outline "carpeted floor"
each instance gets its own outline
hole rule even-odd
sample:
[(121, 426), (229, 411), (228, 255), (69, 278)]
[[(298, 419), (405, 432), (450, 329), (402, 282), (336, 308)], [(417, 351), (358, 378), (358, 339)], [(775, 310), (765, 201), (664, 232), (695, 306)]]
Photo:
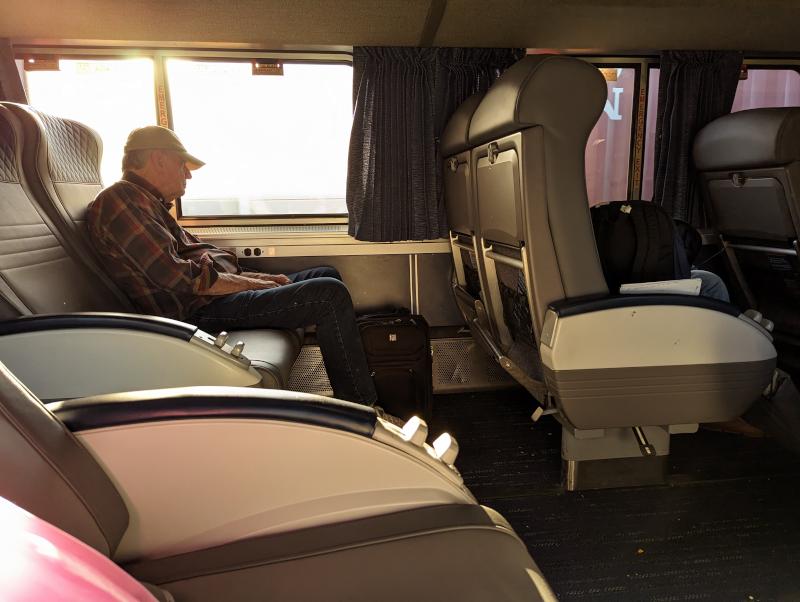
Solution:
[(667, 486), (567, 493), (561, 489), (560, 426), (548, 416), (535, 425), (529, 418), (534, 403), (521, 391), (436, 396), (431, 433), (446, 429), (457, 437), (462, 450), (457, 463), (467, 484), (481, 503), (497, 509), (512, 523), (561, 600), (637, 600), (660, 601), (696, 600), (800, 602), (800, 458), (782, 450), (774, 441), (705, 431), (672, 437), (671, 478)]

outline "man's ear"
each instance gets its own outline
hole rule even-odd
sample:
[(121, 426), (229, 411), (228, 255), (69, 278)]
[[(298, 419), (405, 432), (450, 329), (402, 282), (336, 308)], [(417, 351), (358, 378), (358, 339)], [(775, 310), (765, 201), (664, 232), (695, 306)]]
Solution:
[(150, 158), (152, 165), (159, 170), (164, 168), (165, 162), (166, 157), (164, 152), (156, 149), (151, 151)]

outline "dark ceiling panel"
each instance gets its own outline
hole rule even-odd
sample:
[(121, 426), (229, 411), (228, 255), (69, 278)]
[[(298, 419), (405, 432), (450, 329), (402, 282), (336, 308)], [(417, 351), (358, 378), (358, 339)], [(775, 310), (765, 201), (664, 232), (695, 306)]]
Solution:
[(248, 46), (266, 49), (366, 45), (394, 46), (427, 43), (443, 46), (484, 46), (614, 50), (657, 50), (667, 48), (722, 48), (762, 51), (800, 51), (797, 25), (800, 21), (800, 0), (339, 0), (36, 0), (4, 0), (0, 15), (0, 36), (18, 41), (50, 43), (65, 40), (126, 41), (168, 45)]
[(382, 0), (375, 2), (356, 0), (239, 0), (235, 2), (228, 0), (87, 0), (4, 0), (0, 20), (0, 37), (46, 40), (69, 39), (127, 40), (170, 43), (181, 42), (231, 43), (260, 45), (266, 48), (286, 46), (365, 45), (393, 44), (400, 45), (417, 45), (426, 21), (429, 5), (429, 0)]
[(621, 0), (608, 1), (576, 0), (485, 0), (479, 3), (472, 0), (449, 0), (435, 40), (436, 45), (445, 46), (462, 45), (464, 40), (480, 39), (482, 46), (575, 49), (619, 50), (702, 49), (777, 50), (800, 50), (800, 38), (797, 34), (797, 24), (800, 18), (800, 3), (795, 0)]

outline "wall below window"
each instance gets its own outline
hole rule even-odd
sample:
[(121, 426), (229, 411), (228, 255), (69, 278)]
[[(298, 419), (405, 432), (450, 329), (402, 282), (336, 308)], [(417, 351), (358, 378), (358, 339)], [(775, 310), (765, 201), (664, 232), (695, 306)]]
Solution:
[[(383, 253), (377, 251), (376, 246), (390, 246), (367, 243), (344, 245), (276, 245), (271, 241), (260, 241), (260, 246), (241, 246), (241, 241), (231, 245), (231, 240), (217, 240), (206, 238), (209, 242), (236, 251), (243, 266), (267, 273), (288, 273), (322, 265), (334, 266), (341, 274), (350, 291), (357, 312), (362, 314), (386, 309), (403, 307), (423, 315), (431, 327), (462, 326), (463, 321), (455, 303), (451, 286), (451, 257), (449, 252), (410, 252), (414, 247), (425, 250), (425, 245), (446, 246), (447, 243), (407, 243), (403, 252)], [(252, 255), (253, 248), (271, 250), (273, 254)], [(251, 249), (250, 257), (243, 255), (244, 249)], [(391, 251), (402, 251), (395, 243)]]

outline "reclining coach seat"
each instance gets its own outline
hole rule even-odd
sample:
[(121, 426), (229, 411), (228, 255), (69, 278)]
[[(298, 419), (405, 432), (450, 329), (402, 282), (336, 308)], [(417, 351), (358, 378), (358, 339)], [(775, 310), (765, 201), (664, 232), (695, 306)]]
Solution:
[[(628, 474), (637, 482), (656, 482), (663, 479), (671, 425), (687, 425), (732, 419), (747, 409), (769, 381), (777, 358), (769, 333), (732, 306), (697, 297), (675, 296), (610, 296), (598, 256), (587, 199), (584, 170), (584, 152), (587, 138), (602, 110), (606, 96), (605, 80), (596, 68), (581, 60), (562, 56), (529, 56), (508, 69), (487, 93), (472, 117), (470, 129), (482, 249), (491, 296), (501, 298), (502, 305), (494, 305), (493, 318), (507, 329), (515, 343), (533, 341), (531, 355), (539, 350), (548, 394), (555, 402), (563, 428), (562, 448), (568, 488), (623, 484)], [(526, 337), (522, 316), (530, 320)], [(624, 462), (608, 463), (613, 458), (625, 458)]]
[(800, 206), (798, 202), (800, 187), (800, 107), (745, 110), (721, 117), (703, 128), (696, 137), (694, 145), (694, 163), (699, 172), (709, 217), (721, 240), (741, 289), (749, 304), (774, 321), (777, 334), (800, 342), (800, 265), (798, 261), (798, 240), (800, 236)]
[(38, 206), (32, 200), (22, 172), (21, 161), (22, 137), (18, 122), (5, 107), (0, 106), (0, 164), (3, 168), (0, 178), (0, 267), (2, 298), (9, 307), (3, 316), (7, 318), (33, 313), (82, 311), (89, 309), (97, 311), (133, 311), (125, 298), (100, 284), (105, 276), (95, 274), (75, 260), (66, 240)]
[(453, 466), (448, 445), (435, 450), (423, 443), (428, 431), (405, 433), (378, 418), (371, 408), (306, 394), (225, 387), (197, 387), (112, 395), (43, 405), (0, 363), (0, 495), (67, 532), (122, 565), (130, 574), (148, 583), (159, 599), (180, 601), (333, 600), (556, 600), (523, 544), (500, 514), (477, 504)]
[[(12, 315), (98, 311), (135, 312), (131, 303), (106, 275), (96, 260), (85, 230), (85, 213), (88, 205), (102, 188), (99, 171), (102, 143), (95, 131), (77, 122), (45, 115), (25, 106), (12, 103), (0, 103), (0, 127), (3, 131), (0, 163), (13, 181), (5, 185), (0, 204), (0, 241), (6, 249), (5, 265), (0, 264), (0, 295), (14, 307), (5, 314)], [(284, 388), (288, 382), (289, 372), (299, 352), (301, 341), (297, 332), (259, 329), (229, 332), (230, 345), (242, 340), (246, 345), (245, 355), (262, 376), (262, 386), (269, 388)]]
[(484, 297), (483, 269), (480, 264), (477, 240), (478, 224), (469, 140), (469, 127), (473, 114), (483, 97), (483, 93), (478, 93), (465, 100), (452, 115), (441, 137), (440, 150), (444, 159), (443, 180), (444, 197), (450, 232), (451, 250), (453, 255), (455, 278), (453, 285), (457, 304), (465, 321), (470, 327), (476, 339), (483, 344), (486, 337), (493, 338), (486, 312), (486, 301)]

